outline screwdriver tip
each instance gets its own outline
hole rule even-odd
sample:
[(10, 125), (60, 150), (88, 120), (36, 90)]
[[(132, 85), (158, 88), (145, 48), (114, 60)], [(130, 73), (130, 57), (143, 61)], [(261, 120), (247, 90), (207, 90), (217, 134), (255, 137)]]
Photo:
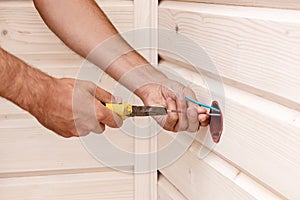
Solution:
[[(181, 113), (186, 113), (186, 112), (179, 110), (167, 110), (167, 112)], [(222, 116), (218, 113), (204, 113), (210, 116)]]

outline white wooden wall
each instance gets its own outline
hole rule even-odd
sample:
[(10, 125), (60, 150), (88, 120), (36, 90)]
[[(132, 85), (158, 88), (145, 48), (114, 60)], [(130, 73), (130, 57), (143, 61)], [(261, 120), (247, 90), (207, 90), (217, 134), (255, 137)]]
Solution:
[[(250, 1), (238, 0), (191, 0), (173, 1), (161, 0), (158, 6), (158, 1), (136, 0), (104, 0), (99, 3), (120, 32), (140, 27), (157, 27), (177, 32), (190, 38), (204, 48), (215, 63), (223, 80), (226, 100), (225, 128), (221, 141), (207, 157), (200, 159), (199, 152), (203, 147), (203, 139), (206, 129), (202, 129), (188, 151), (175, 163), (159, 171), (158, 183), (156, 188), (156, 173), (138, 176), (118, 172), (101, 165), (88, 154), (77, 138), (66, 139), (59, 137), (42, 127), (28, 114), (4, 99), (0, 100), (0, 199), (153, 199), (201, 199), (205, 200), (226, 199), (287, 199), (296, 200), (300, 199), (299, 187), (300, 183), (300, 90), (298, 86), (300, 82), (300, 2), (296, 0), (254, 0)], [(0, 46), (15, 54), (30, 64), (56, 77), (75, 77), (82, 62), (82, 58), (78, 57), (63, 44), (44, 24), (35, 10), (30, 0), (0, 0)], [(161, 51), (159, 67), (177, 72), (188, 79), (200, 100), (206, 103), (211, 102), (204, 80), (215, 80), (216, 75), (203, 70), (203, 77), (192, 71), (192, 67), (179, 58)], [(105, 134), (122, 148), (133, 151), (151, 150), (173, 139), (174, 134), (165, 133), (158, 136), (158, 145), (155, 139), (147, 142), (135, 141), (118, 131), (108, 130)], [(157, 54), (156, 49), (142, 53), (155, 64)], [(114, 82), (107, 78), (107, 84), (100, 86), (109, 89)], [(187, 53), (193, 54), (192, 48)]]
[[(202, 199), (206, 200), (223, 199), (290, 199), (295, 200), (300, 199), (300, 92), (299, 86), (300, 80), (300, 9), (300, 2), (296, 0), (286, 1), (281, 0), (276, 1), (206, 0), (167, 1), (161, 0), (159, 7), (159, 28), (170, 30), (188, 37), (205, 49), (215, 64), (223, 80), (225, 93), (225, 129), (221, 140), (210, 155), (203, 159), (199, 159), (199, 153), (202, 147), (205, 130), (199, 133), (195, 142), (184, 155), (177, 162), (161, 171), (158, 184), (158, 195), (160, 199)], [(161, 68), (172, 70), (187, 78), (197, 93), (199, 100), (209, 103), (207, 87), (202, 81), (215, 79), (217, 75), (201, 70), (202, 76), (192, 71), (192, 67), (187, 64), (179, 57), (160, 51), (160, 64)], [(195, 54), (192, 48), (186, 53)]]
[[(10, 199), (63, 199), (67, 200), (80, 199), (139, 199), (135, 192), (135, 175), (122, 173), (106, 167), (97, 162), (85, 149), (78, 138), (65, 139), (45, 129), (30, 115), (11, 103), (1, 98), (0, 105), (0, 199), (6, 200)], [(31, 0), (15, 1), (6, 1), (0, 0), (0, 43), (1, 47), (21, 58), (31, 65), (57, 77), (76, 77), (83, 60), (64, 45), (46, 26), (39, 16)], [(97, 1), (120, 32), (132, 30), (135, 26), (134, 13), (135, 6), (133, 1), (120, 0), (108, 1)], [(135, 141), (129, 137), (117, 130), (108, 129), (105, 133), (107, 137), (120, 147), (129, 151), (135, 151)], [(108, 78), (104, 85), (100, 85), (109, 90), (116, 83)], [(144, 184), (146, 178), (140, 178), (139, 184)], [(157, 185), (155, 179), (153, 185)], [(144, 199), (150, 199), (149, 195)]]

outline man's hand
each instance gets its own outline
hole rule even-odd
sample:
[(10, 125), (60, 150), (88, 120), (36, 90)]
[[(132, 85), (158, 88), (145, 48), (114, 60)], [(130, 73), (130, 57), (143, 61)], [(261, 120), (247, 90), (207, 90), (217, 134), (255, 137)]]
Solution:
[(193, 132), (198, 130), (200, 126), (207, 126), (209, 122), (209, 116), (205, 113), (208, 111), (204, 108), (191, 103), (185, 100), (185, 96), (189, 96), (195, 99), (195, 95), (192, 90), (177, 82), (168, 79), (160, 84), (157, 83), (149, 84), (140, 88), (138, 92), (143, 101), (145, 105), (160, 105), (165, 107), (169, 110), (176, 110), (181, 111), (181, 113), (169, 112), (167, 116), (154, 117), (158, 122), (164, 129), (175, 132), (187, 130), (188, 131)]
[(90, 82), (71, 79), (54, 79), (54, 82), (50, 84), (48, 89), (47, 94), (40, 94), (35, 104), (36, 106), (30, 111), (38, 120), (42, 125), (64, 137), (81, 136), (86, 135), (92, 131), (98, 133), (102, 133), (105, 129), (105, 124), (113, 128), (119, 128), (122, 124), (122, 119), (114, 113), (104, 106), (101, 102), (109, 102), (114, 101), (114, 97), (109, 93)]
[(36, 117), (41, 124), (59, 134), (65, 137), (82, 136), (87, 134), (92, 131), (99, 133), (103, 132), (106, 125), (115, 128), (119, 127), (123, 124), (121, 118), (100, 103), (103, 102), (110, 102), (114, 101), (114, 97), (109, 93), (90, 82), (71, 79), (56, 79), (36, 69), (29, 66), (19, 59), (0, 48), (0, 96), (1, 96), (13, 102)]

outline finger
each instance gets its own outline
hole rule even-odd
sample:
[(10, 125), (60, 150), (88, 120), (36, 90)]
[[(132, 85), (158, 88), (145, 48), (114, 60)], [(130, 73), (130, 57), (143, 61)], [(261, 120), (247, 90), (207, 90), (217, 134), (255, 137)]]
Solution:
[(198, 116), (197, 108), (194, 107), (196, 106), (190, 106), (187, 110), (188, 126), (188, 131), (192, 132), (197, 131), (199, 127), (199, 123)]
[[(186, 113), (181, 113), (179, 116), (179, 122), (177, 124), (178, 127), (176, 129), (181, 131), (183, 130), (187, 130), (189, 125), (188, 122), (188, 118)], [(187, 112), (187, 103), (183, 96), (179, 96), (181, 97), (177, 97), (176, 102), (177, 111), (178, 110)]]
[(198, 106), (197, 107), (197, 112), (200, 114), (206, 114), (208, 112), (206, 108)]
[(114, 100), (114, 101), (111, 102), (114, 103), (122, 103), (123, 99), (122, 101), (122, 97), (117, 96), (113, 96)]
[[(178, 130), (178, 125), (177, 127), (178, 121), (178, 114), (175, 112), (168, 112), (168, 114), (166, 120), (166, 121), (163, 127), (167, 130), (175, 132), (179, 131)], [(176, 103), (173, 99), (169, 98), (168, 97), (166, 102), (167, 104), (167, 109), (170, 110), (176, 110)]]
[(202, 127), (203, 126), (204, 127), (208, 125), (209, 123), (210, 116), (206, 114), (200, 114), (198, 117), (199, 121)]
[(198, 119), (201, 125), (202, 126), (204, 127), (208, 125), (209, 123), (210, 116), (206, 114), (208, 112), (206, 108), (202, 107), (197, 106), (199, 107), (197, 107), (198, 115)]
[(104, 103), (113, 102), (115, 102), (115, 99), (113, 95), (105, 90), (101, 88), (96, 86), (95, 94), (95, 98), (100, 101)]
[(105, 130), (105, 124), (101, 123), (98, 123), (96, 127), (93, 131), (93, 133), (100, 134), (104, 132)]
[(95, 107), (96, 117), (99, 123), (105, 124), (109, 126), (110, 127), (114, 128), (118, 128), (122, 126), (123, 122), (123, 120), (116, 114), (104, 106), (98, 101), (96, 99), (95, 103)]
[(194, 92), (189, 88), (185, 87), (184, 90), (184, 97), (183, 97), (186, 103), (187, 107), (187, 116), (188, 126), (187, 130), (191, 132), (197, 131), (199, 127), (198, 112), (198, 107), (200, 107), (195, 105), (195, 104), (186, 101), (185, 96), (188, 96), (192, 98), (196, 99), (196, 96)]

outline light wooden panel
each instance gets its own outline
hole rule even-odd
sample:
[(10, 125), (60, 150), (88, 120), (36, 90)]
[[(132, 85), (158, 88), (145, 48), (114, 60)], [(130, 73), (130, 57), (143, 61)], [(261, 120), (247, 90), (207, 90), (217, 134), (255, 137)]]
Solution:
[[(81, 142), (78, 138), (69, 138), (67, 139), (56, 135), (56, 134), (41, 127), (38, 122), (32, 119), (15, 119), (11, 120), (0, 120), (0, 138), (1, 142), (0, 149), (0, 158), (1, 162), (0, 169), (0, 176), (4, 176), (4, 173), (20, 173), (35, 172), (38, 174), (42, 171), (78, 169), (98, 168), (103, 166), (100, 162), (96, 161), (87, 151)], [(134, 148), (134, 143), (133, 139), (117, 129), (111, 129), (107, 128), (105, 135), (110, 141), (121, 149), (133, 152)]]
[[(64, 53), (72, 53), (47, 27), (42, 20), (34, 7), (32, 1), (0, 1), (0, 46), (12, 53), (19, 54)], [(130, 1), (112, 1), (114, 2), (106, 1), (100, 1), (99, 4), (119, 31), (127, 31), (133, 28), (133, 3)]]
[[(224, 118), (225, 116), (224, 132), (221, 141), (213, 150), (236, 166), (265, 184), (267, 186), (280, 193), (289, 199), (296, 199), (300, 198), (300, 193), (297, 189), (300, 176), (300, 137), (298, 133), (300, 132), (300, 113), (296, 111), (259, 97), (232, 87), (227, 85), (223, 85), (225, 92), (225, 103)], [(200, 101), (207, 103), (211, 102), (206, 86), (205, 81), (214, 81), (206, 77), (203, 82), (203, 77), (189, 70), (175, 64), (165, 62), (161, 62), (161, 67), (166, 68), (179, 74), (183, 77), (189, 77), (190, 86), (194, 89)], [(203, 142), (203, 136), (199, 135), (198, 141)]]
[(106, 200), (114, 199), (121, 200), (131, 200), (134, 198), (133, 193), (133, 176), (131, 175), (115, 172), (103, 172), (99, 173), (93, 173), (73, 174), (61, 175), (41, 176), (33, 177), (11, 178), (4, 178), (0, 179), (0, 198), (3, 200), (22, 200), (26, 199), (37, 200), (43, 199), (48, 200), (72, 200), (76, 199), (93, 200), (97, 200), (101, 199)]
[[(300, 72), (300, 11), (285, 10), (258, 8), (253, 8), (200, 4), (196, 3), (164, 2), (160, 3), (159, 16), (159, 26), (170, 31), (177, 29), (178, 33), (188, 37), (205, 49), (214, 62), (225, 82), (228, 80), (233, 81), (236, 87), (240, 87), (244, 86), (244, 89), (292, 108), (300, 110), (300, 89), (298, 86), (300, 82), (299, 76)], [(188, 54), (195, 55), (196, 50), (179, 42), (170, 42), (175, 48), (184, 48)], [(179, 59), (179, 57), (170, 55), (173, 59)], [(159, 52), (164, 56), (164, 52)]]
[[(135, 176), (135, 200), (143, 199), (148, 200), (157, 199), (157, 171), (153, 170), (149, 171), (151, 166), (156, 166), (157, 156), (148, 156), (147, 158), (149, 165), (149, 170), (142, 174), (137, 170)], [(158, 17), (158, 0), (134, 0), (134, 21), (135, 29), (149, 28), (156, 29), (158, 25), (157, 21)], [(150, 49), (140, 50), (139, 53), (152, 64), (157, 65), (158, 59), (157, 42), (157, 38), (155, 34), (154, 36), (150, 30), (149, 32), (144, 35), (138, 35), (136, 39), (143, 37), (148, 45), (154, 48)], [(135, 151), (136, 155), (143, 153), (150, 155), (150, 152), (156, 152), (157, 144), (157, 137), (151, 137), (144, 139), (135, 139)], [(145, 164), (137, 155), (135, 158), (135, 169), (142, 169), (140, 166), (145, 166)], [(148, 119), (135, 119), (135, 123), (140, 125), (148, 123)], [(151, 130), (146, 128), (144, 131), (150, 134)], [(135, 133), (138, 138), (139, 133), (136, 128)]]
[[(181, 192), (189, 199), (201, 199), (205, 200), (216, 199), (246, 199), (276, 200), (283, 199), (274, 194), (236, 168), (225, 161), (212, 152), (204, 157), (200, 158), (199, 153), (204, 147), (197, 142), (194, 142), (181, 158), (174, 163), (164, 169), (160, 170), (165, 177)], [(172, 189), (167, 189), (168, 193), (172, 193)], [(175, 134), (172, 134), (167, 136), (173, 138)], [(168, 137), (164, 136), (161, 140), (164, 140)], [(167, 195), (172, 197), (172, 194)]]
[[(46, 71), (47, 70), (52, 70), (50, 69), (57, 70), (61, 70), (66, 69), (75, 68), (78, 70), (83, 64), (85, 60), (85, 59), (75, 54), (61, 54), (57, 53), (59, 54), (20, 54), (16, 56), (19, 58), (31, 66), (32, 66), (48, 73), (52, 76), (51, 71)], [(55, 75), (57, 74), (52, 74)]]
[(159, 175), (158, 184), (158, 200), (187, 200), (187, 198), (182, 195), (179, 190), (172, 185), (162, 174)]
[[(215, 4), (235, 5), (247, 6), (262, 7), (278, 8), (295, 9), (300, 9), (300, 2), (297, 0), (175, 0), (173, 1), (190, 2), (208, 3)], [(167, 0), (162, 0), (165, 1)], [(173, 0), (169, 0), (171, 1)]]

